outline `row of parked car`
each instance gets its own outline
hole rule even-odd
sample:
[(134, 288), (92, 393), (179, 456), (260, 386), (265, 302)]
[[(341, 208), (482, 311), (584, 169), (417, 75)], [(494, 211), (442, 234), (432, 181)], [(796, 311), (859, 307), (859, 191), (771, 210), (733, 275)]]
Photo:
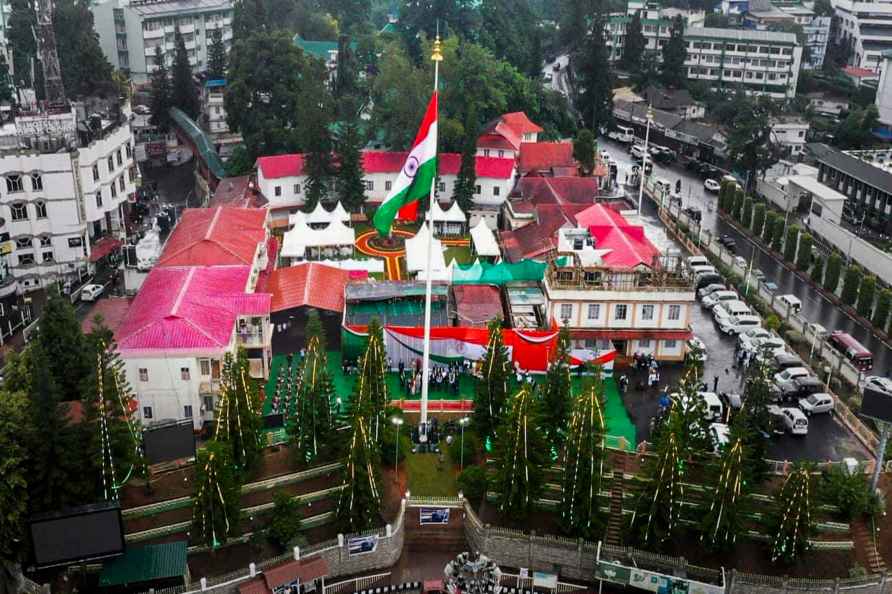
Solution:
[[(785, 341), (774, 332), (763, 327), (761, 317), (749, 307), (733, 287), (729, 287), (704, 256), (693, 256), (686, 261), (697, 286), (697, 297), (703, 307), (711, 312), (718, 327), (725, 335), (736, 336), (738, 351), (743, 359), (769, 364), (774, 371), (771, 391), (775, 403), (768, 408), (772, 418), (772, 432), (779, 434), (805, 435), (808, 431), (808, 417), (814, 414), (827, 413), (834, 409), (834, 400), (821, 380), (813, 375), (800, 358), (788, 351)], [(712, 429), (714, 442), (718, 448), (727, 442), (728, 428), (724, 423), (715, 422)], [(789, 296), (792, 301), (799, 302), (795, 297)]]

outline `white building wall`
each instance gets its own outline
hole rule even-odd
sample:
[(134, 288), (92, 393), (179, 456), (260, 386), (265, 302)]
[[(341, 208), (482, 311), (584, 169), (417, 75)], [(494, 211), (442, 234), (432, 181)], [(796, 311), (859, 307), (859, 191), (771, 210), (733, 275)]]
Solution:
[[(139, 404), (139, 418), (144, 425), (168, 419), (185, 419), (186, 406), (191, 406), (194, 428), (201, 428), (202, 419), (201, 408), (203, 404), (200, 392), (201, 384), (211, 382), (210, 376), (202, 377), (198, 358), (190, 357), (151, 358), (147, 357), (131, 358), (124, 357), (125, 371), (127, 378), (134, 390)], [(182, 369), (188, 369), (189, 380), (183, 379)], [(141, 375), (139, 370), (146, 370), (146, 375)], [(149, 418), (147, 408), (151, 408), (151, 418)]]
[(892, 57), (888, 57), (884, 59), (875, 102), (879, 111), (879, 120), (888, 126), (892, 126)]

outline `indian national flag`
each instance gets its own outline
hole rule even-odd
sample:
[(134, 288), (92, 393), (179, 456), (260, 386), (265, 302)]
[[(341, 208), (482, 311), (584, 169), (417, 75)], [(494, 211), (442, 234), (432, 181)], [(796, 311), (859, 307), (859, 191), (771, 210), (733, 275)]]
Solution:
[(437, 170), (436, 148), (437, 144), (437, 92), (435, 91), (430, 100), (424, 118), (415, 138), (412, 148), (394, 184), (390, 193), (375, 213), (373, 220), (375, 226), (380, 235), (388, 235), (393, 221), (399, 211), (401, 218), (414, 219), (417, 212), (418, 200), (430, 195)]

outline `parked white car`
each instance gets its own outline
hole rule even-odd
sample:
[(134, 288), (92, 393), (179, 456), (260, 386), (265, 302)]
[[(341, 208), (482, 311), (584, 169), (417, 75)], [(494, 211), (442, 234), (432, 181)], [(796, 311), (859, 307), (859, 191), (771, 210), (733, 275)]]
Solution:
[(804, 367), (793, 367), (785, 370), (774, 375), (773, 379), (776, 384), (781, 384), (789, 382), (797, 378), (810, 376), (812, 374)]
[(720, 189), (720, 183), (713, 179), (706, 179), (704, 182), (704, 189), (709, 192), (718, 193)]
[(780, 337), (774, 336), (768, 336), (766, 337), (756, 338), (751, 340), (744, 348), (745, 351), (757, 354), (762, 354), (767, 350), (772, 357), (776, 351), (786, 352), (786, 343)]
[(701, 299), (701, 300), (715, 292), (718, 291), (727, 289), (726, 285), (722, 283), (714, 283), (706, 286), (702, 288), (697, 291), (697, 297)]
[(745, 270), (747, 266), (747, 262), (745, 258), (742, 256), (735, 256), (733, 260), (734, 265), (740, 268)]
[(739, 296), (737, 292), (732, 290), (719, 290), (703, 298), (701, 305), (707, 309), (711, 309), (720, 304), (724, 304), (730, 301), (735, 301), (739, 300)]
[(751, 314), (745, 314), (738, 316), (733, 316), (728, 318), (724, 318), (720, 321), (718, 321), (719, 329), (726, 334), (731, 335), (735, 335), (757, 327), (761, 327), (761, 320), (758, 316)]
[(80, 296), (80, 300), (86, 302), (91, 302), (97, 300), (101, 296), (104, 291), (104, 286), (97, 284), (88, 284), (83, 287)]
[(808, 420), (804, 413), (798, 408), (787, 407), (781, 409), (781, 416), (788, 432), (794, 435), (806, 435), (808, 432)]
[(863, 378), (859, 384), (862, 394), (866, 386), (867, 387), (883, 392), (892, 394), (892, 379), (880, 376), (871, 375)]
[(759, 327), (740, 334), (737, 340), (738, 342), (738, 348), (745, 349), (749, 349), (752, 341), (758, 338), (764, 338), (773, 336), (773, 333), (767, 329)]
[(700, 255), (702, 256), (691, 256), (686, 259), (687, 266), (691, 268), (697, 266), (710, 265), (710, 261), (707, 257)]
[(832, 396), (827, 393), (815, 393), (799, 400), (799, 408), (808, 416), (815, 414), (831, 412), (834, 408), (834, 401)]
[(750, 314), (752, 314), (752, 312), (747, 304), (738, 298), (726, 301), (719, 304), (712, 308), (712, 313), (716, 322), (720, 324), (722, 320), (732, 317)]

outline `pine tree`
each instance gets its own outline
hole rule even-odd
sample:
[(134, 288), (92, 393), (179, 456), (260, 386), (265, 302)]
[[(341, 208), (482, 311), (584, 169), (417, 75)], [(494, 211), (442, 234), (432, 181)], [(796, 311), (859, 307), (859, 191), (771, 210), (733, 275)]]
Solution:
[(199, 103), (195, 85), (193, 79), (192, 67), (189, 62), (189, 58), (183, 37), (177, 27), (175, 31), (175, 50), (173, 66), (171, 100), (172, 106), (180, 109), (188, 116), (194, 120), (199, 114)]
[(738, 188), (735, 191), (734, 196), (732, 210), (731, 214), (735, 220), (740, 221), (742, 220), (743, 207), (745, 199), (745, 195), (742, 189)]
[(305, 208), (310, 211), (321, 201), (326, 199), (328, 195), (329, 179), (331, 172), (331, 150), (332, 146), (327, 117), (320, 109), (313, 109), (306, 117), (311, 119), (306, 122), (306, 144), (305, 165), (307, 176)]
[(458, 201), (459, 206), (466, 214), (472, 209), (476, 186), (476, 147), (479, 134), (479, 127), (476, 104), (471, 101), (467, 107), (464, 124), (465, 139), (462, 148), (460, 169), (454, 187), (453, 199)]
[(14, 94), (15, 89), (13, 80), (10, 74), (9, 67), (5, 55), (0, 54), (0, 103), (8, 102), (12, 103), (15, 97)]
[(764, 242), (769, 245), (774, 235), (774, 230), (779, 220), (777, 214), (770, 210), (767, 215), (763, 230), (762, 237)]
[(219, 400), (216, 415), (216, 424), (215, 441), (228, 444), (233, 462), (240, 472), (244, 472), (254, 467), (260, 458), (261, 446), (262, 420), (260, 414), (259, 389), (250, 374), (250, 367), (245, 350), (240, 348), (235, 358), (228, 352), (224, 357)]
[(359, 361), (359, 376), (355, 385), (355, 392), (352, 404), (354, 408), (361, 409), (370, 421), (376, 441), (380, 433), (379, 425), (383, 412), (389, 401), (387, 386), (385, 381), (386, 367), (386, 354), (383, 338), (383, 330), (377, 318), (373, 318), (370, 322), (368, 328), (368, 341), (365, 353), (361, 357)]
[(555, 351), (549, 365), (543, 391), (543, 416), (542, 429), (545, 433), (548, 445), (554, 455), (561, 450), (564, 440), (564, 434), (571, 398), (570, 337), (568, 326), (564, 325), (559, 332)]
[(771, 528), (767, 531), (771, 536), (770, 545), (771, 561), (776, 562), (792, 563), (809, 548), (809, 539), (814, 532), (815, 526), (812, 515), (812, 500), (810, 468), (806, 465), (797, 465), (776, 493), (774, 499), (774, 511)]
[(351, 119), (343, 123), (343, 127), (337, 139), (337, 150), (339, 163), (337, 188), (340, 201), (349, 212), (357, 212), (361, 210), (366, 200), (364, 176), (361, 150), (362, 144), (355, 120)]
[(0, 463), (0, 508), (3, 512), (0, 516), (0, 560), (16, 560), (24, 552), (25, 544), (24, 533), (29, 501), (29, 493), (28, 454), (26, 438), (33, 430), (30, 426), (28, 411), (29, 404), (26, 395), (21, 392), (2, 392), (0, 396), (0, 449), (3, 453)]
[(686, 71), (684, 63), (687, 56), (687, 43), (684, 39), (684, 21), (681, 15), (676, 15), (673, 19), (670, 28), (670, 37), (662, 49), (662, 62), (660, 66), (660, 75), (664, 84), (673, 88), (683, 86), (687, 79), (685, 75)]
[(633, 72), (637, 71), (641, 68), (642, 58), (646, 48), (647, 41), (642, 31), (641, 12), (637, 10), (629, 22), (626, 28), (625, 42), (621, 62), (624, 69)]
[(749, 229), (751, 227), (753, 215), (753, 201), (751, 197), (747, 196), (744, 201), (741, 222), (742, 226), (746, 229)]
[(507, 350), (503, 344), (500, 320), (492, 320), (489, 325), (489, 339), (486, 353), (483, 359), (481, 367), (483, 378), (477, 382), (473, 418), (474, 423), (481, 440), (485, 443), (493, 439), (498, 425), (502, 416), (502, 410), (507, 397), (509, 376), (510, 370)]
[(877, 281), (876, 277), (872, 275), (865, 276), (860, 284), (856, 309), (859, 315), (869, 319), (874, 302), (876, 291)]
[(723, 450), (717, 465), (713, 465), (710, 474), (709, 484), (713, 485), (714, 490), (710, 497), (709, 507), (700, 524), (702, 542), (711, 550), (727, 550), (734, 546), (738, 536), (744, 532), (744, 519), (747, 499), (752, 490), (752, 480), (746, 446), (742, 438), (735, 435)]
[(678, 384), (678, 396), (674, 398), (671, 405), (672, 409), (670, 420), (674, 420), (675, 424), (664, 424), (657, 432), (673, 430), (678, 431), (677, 444), (679, 450), (685, 459), (699, 458), (712, 451), (712, 440), (710, 430), (711, 420), (704, 400), (699, 395), (701, 385), (699, 376), (700, 368), (693, 358), (689, 358), (681, 379)]
[(573, 536), (592, 540), (602, 533), (603, 517), (599, 510), (599, 495), (606, 456), (604, 446), (605, 423), (602, 406), (603, 392), (600, 376), (600, 370), (596, 370), (591, 385), (586, 387), (581, 394), (575, 397), (569, 423), (567, 441), (564, 456), (561, 507), (561, 521), (565, 531)]
[(211, 440), (197, 453), (196, 464), (195, 491), (193, 495), (193, 537), (196, 542), (214, 549), (225, 543), (230, 535), (236, 535), (239, 529), (240, 499), (240, 488), (229, 444)]
[(594, 17), (584, 43), (577, 54), (580, 92), (576, 102), (580, 112), (584, 126), (594, 131), (609, 127), (613, 119), (612, 111), (613, 107), (612, 91), (613, 75), (604, 33), (606, 23), (603, 15), (597, 13)]
[(221, 79), (226, 77), (226, 63), (227, 62), (226, 51), (222, 36), (222, 29), (218, 27), (211, 30), (210, 35), (211, 42), (208, 48), (208, 66), (207, 70), (209, 79)]
[(766, 207), (764, 203), (760, 202), (755, 204), (754, 209), (751, 230), (756, 237), (760, 237), (765, 223), (766, 211)]
[(302, 463), (308, 464), (318, 459), (328, 445), (324, 440), (333, 426), (333, 420), (331, 412), (331, 397), (334, 392), (333, 383), (327, 368), (327, 355), (317, 334), (308, 338), (293, 414), (288, 417), (287, 428), (296, 457)]
[(776, 222), (773, 229), (773, 235), (771, 241), (771, 248), (777, 252), (781, 252), (784, 237), (786, 228), (783, 219), (778, 215)]
[(155, 47), (155, 62), (156, 68), (151, 75), (151, 97), (150, 101), (151, 119), (151, 123), (162, 130), (166, 130), (169, 125), (169, 110), (172, 104), (172, 96), (171, 83), (160, 45)]
[(823, 258), (819, 255), (813, 255), (813, 262), (810, 274), (810, 278), (815, 284), (820, 285), (822, 284), (824, 272), (824, 262)]
[(589, 129), (581, 129), (577, 134), (573, 142), (573, 158), (576, 160), (584, 175), (591, 175), (595, 167), (597, 146), (594, 134)]
[(51, 363), (49, 371), (53, 378), (53, 382), (58, 388), (62, 400), (76, 400), (80, 398), (83, 382), (91, 373), (93, 364), (87, 351), (85, 338), (71, 302), (57, 291), (50, 289), (48, 293), (48, 299), (41, 316), (37, 338), (43, 352)]
[(858, 292), (863, 278), (863, 274), (860, 268), (855, 264), (850, 264), (846, 269), (843, 281), (843, 285), (840, 298), (846, 305), (853, 306), (856, 304)]
[(827, 262), (823, 280), (823, 287), (831, 293), (835, 293), (838, 287), (842, 266), (842, 259), (839, 253), (834, 250), (829, 256)]
[(368, 417), (362, 411), (360, 406), (352, 411), (351, 431), (344, 464), (343, 482), (344, 488), (339, 495), (335, 514), (337, 527), (343, 534), (361, 531), (377, 525), (381, 502), (380, 455)]
[(783, 255), (784, 259), (791, 263), (795, 261), (797, 249), (798, 238), (800, 229), (797, 225), (790, 225), (787, 230), (784, 245)]
[(750, 460), (754, 483), (760, 481), (766, 474), (768, 469), (765, 460), (769, 443), (768, 436), (772, 434), (771, 417), (767, 407), (772, 404), (774, 396), (772, 392), (773, 380), (773, 372), (767, 356), (757, 357), (749, 368), (745, 382), (746, 403), (734, 418), (732, 425), (732, 434), (743, 439), (746, 452)]
[(533, 510), (544, 485), (543, 468), (547, 461), (546, 450), (543, 433), (539, 429), (540, 416), (536, 400), (529, 384), (525, 383), (509, 402), (507, 412), (497, 432), (495, 447), (496, 470), (493, 485), (498, 497), (498, 508), (501, 513), (510, 518), (520, 520), (527, 518)]

